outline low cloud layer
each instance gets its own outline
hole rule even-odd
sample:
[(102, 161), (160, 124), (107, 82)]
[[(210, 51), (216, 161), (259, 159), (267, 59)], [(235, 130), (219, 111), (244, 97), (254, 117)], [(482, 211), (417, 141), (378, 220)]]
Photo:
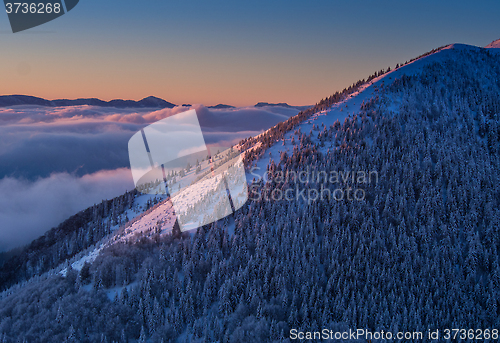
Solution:
[(19, 246), (27, 244), (74, 214), (93, 205), (105, 199), (110, 199), (134, 188), (130, 170), (124, 168), (110, 171), (103, 171), (79, 177), (65, 173), (54, 174), (47, 178), (43, 178), (33, 182), (11, 178), (5, 178), (0, 181), (0, 252)]
[[(0, 109), (0, 179), (4, 177), (25, 178), (32, 181), (40, 177), (46, 178), (53, 173), (67, 172), (81, 176), (103, 170), (129, 167), (128, 154), (128, 141), (133, 134), (149, 124), (180, 112), (186, 111), (190, 107), (178, 107), (153, 111), (82, 106), (54, 108), (17, 106), (10, 109)], [(252, 107), (220, 110), (209, 109), (201, 105), (195, 105), (205, 137), (207, 144), (231, 145), (242, 139), (258, 133), (296, 114), (298, 110), (277, 107), (259, 108)]]

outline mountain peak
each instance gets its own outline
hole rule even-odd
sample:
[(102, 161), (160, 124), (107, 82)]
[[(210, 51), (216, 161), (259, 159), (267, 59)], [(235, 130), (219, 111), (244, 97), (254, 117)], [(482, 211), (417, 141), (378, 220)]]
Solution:
[(169, 102), (168, 102), (163, 99), (153, 96), (149, 96), (137, 102), (139, 104), (145, 107), (159, 107), (172, 108), (176, 105)]
[(213, 106), (208, 106), (208, 108), (215, 109), (222, 109), (235, 108), (235, 106), (224, 104), (221, 103)]
[(494, 41), (486, 46), (484, 47), (487, 48), (500, 48), (500, 39), (498, 39)]

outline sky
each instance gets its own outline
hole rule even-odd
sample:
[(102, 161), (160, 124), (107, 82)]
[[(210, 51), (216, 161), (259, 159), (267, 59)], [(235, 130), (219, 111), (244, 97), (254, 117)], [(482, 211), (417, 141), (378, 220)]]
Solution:
[(226, 1), (162, 0), (137, 1), (123, 0), (80, 0), (79, 4), (69, 13), (53, 21), (28, 31), (12, 34), (6, 14), (0, 14), (0, 74), (2, 78), (0, 94), (27, 94), (51, 99), (62, 98), (97, 97), (106, 100), (120, 98), (137, 100), (152, 95), (177, 104), (196, 103), (211, 105), (222, 103), (238, 106), (252, 105), (258, 102), (285, 102), (295, 105), (309, 105), (381, 69), (403, 62), (437, 47), (451, 43), (462, 43), (483, 46), (500, 37), (500, 1), (486, 0), (480, 2), (460, 1), (315, 0), (311, 1), (281, 0)]

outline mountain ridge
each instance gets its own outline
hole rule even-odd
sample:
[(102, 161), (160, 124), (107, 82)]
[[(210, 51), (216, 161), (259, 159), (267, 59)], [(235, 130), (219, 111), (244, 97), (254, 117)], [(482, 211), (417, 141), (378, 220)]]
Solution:
[(304, 110), (312, 106), (293, 106), (283, 102), (278, 103), (258, 102), (258, 103), (253, 106), (258, 108), (263, 107), (277, 107), (292, 108), (300, 110)]
[[(113, 99), (109, 101), (102, 100), (98, 98), (57, 99), (51, 100), (29, 95), (15, 94), (10, 95), (0, 95), (0, 107), (4, 107), (28, 105), (50, 107), (81, 106), (85, 105), (92, 106), (106, 107), (125, 108), (173, 108), (179, 105), (167, 101), (161, 98), (153, 96), (149, 96), (140, 100)], [(278, 103), (259, 102), (252, 107), (260, 108), (261, 107), (279, 107), (304, 110), (311, 106), (293, 106), (283, 102)], [(220, 103), (219, 104), (205, 107), (212, 109), (229, 109), (236, 108), (236, 106)], [(192, 106), (192, 104), (183, 104), (179, 106)]]
[(174, 108), (176, 105), (165, 100), (154, 96), (149, 96), (138, 101), (132, 100), (115, 99), (108, 101), (106, 101), (96, 98), (60, 99), (50, 100), (38, 97), (26, 95), (4, 95), (0, 97), (0, 107), (6, 107), (20, 105), (30, 105), (50, 107), (71, 106), (78, 106), (85, 105), (105, 107), (128, 108)]

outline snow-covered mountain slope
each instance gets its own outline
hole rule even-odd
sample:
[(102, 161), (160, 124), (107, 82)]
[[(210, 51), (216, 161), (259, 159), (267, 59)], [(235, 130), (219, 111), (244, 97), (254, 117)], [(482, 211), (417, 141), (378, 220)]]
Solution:
[[(120, 223), (126, 221), (124, 225), (115, 225), (110, 228), (111, 233), (92, 248), (72, 259), (69, 263), (74, 270), (81, 270), (85, 263), (91, 263), (98, 257), (100, 252), (105, 248), (118, 243), (129, 243), (142, 238), (155, 236), (162, 236), (172, 232), (177, 219), (173, 205), (173, 201), (178, 209), (198, 205), (203, 213), (213, 211), (218, 202), (211, 201), (205, 206), (199, 203), (203, 200), (200, 198), (213, 191), (214, 186), (212, 179), (207, 179), (211, 174), (212, 165), (221, 167), (225, 170), (229, 167), (225, 165), (234, 161), (234, 156), (239, 153), (229, 148), (228, 150), (214, 153), (211, 159), (203, 158), (197, 167), (192, 168), (184, 174), (167, 178), (167, 183), (172, 197), (160, 194), (164, 192), (164, 185), (160, 184), (144, 190), (144, 194), (137, 196), (134, 200), (134, 204), (118, 218)], [(242, 205), (244, 199), (241, 194), (244, 190), (234, 186), (230, 189), (237, 189), (239, 193), (233, 200), (238, 209), (238, 199)], [(61, 275), (66, 275), (67, 267), (60, 271)], [(175, 193), (176, 188), (184, 190)], [(227, 182), (235, 181), (229, 178)], [(148, 206), (153, 203), (157, 204)]]
[[(270, 147), (254, 162), (253, 167), (247, 175), (247, 180), (251, 181), (254, 177), (261, 177), (266, 170), (269, 160), (278, 158), (282, 152), (291, 153), (294, 147), (294, 142), (299, 141), (299, 133), (307, 133), (311, 131), (320, 131), (322, 127), (329, 127), (337, 121), (342, 124), (346, 118), (354, 116), (359, 112), (363, 104), (378, 96), (381, 89), (403, 75), (412, 76), (422, 72), (424, 67), (431, 64), (452, 61), (460, 51), (477, 50), (482, 48), (461, 44), (453, 44), (441, 48), (436, 51), (408, 63), (398, 68), (391, 70), (359, 87), (355, 92), (349, 95), (343, 100), (335, 104), (328, 109), (316, 113), (298, 125), (293, 132), (289, 132), (284, 135), (284, 139), (278, 141)], [(170, 201), (166, 200), (149, 210), (148, 214), (133, 220), (132, 224), (126, 224), (125, 232), (112, 242), (119, 242), (143, 235), (149, 235), (156, 232), (155, 228), (160, 226), (159, 233), (166, 234), (170, 232), (175, 222), (175, 215)], [(194, 170), (184, 177), (189, 183), (193, 181)], [(388, 109), (397, 111), (397, 99)], [(326, 145), (323, 150), (333, 149), (334, 145)], [(263, 137), (270, 129), (255, 138)], [(250, 148), (249, 151), (257, 147), (262, 143), (257, 142), (255, 147)], [(247, 151), (242, 151), (244, 156)], [(184, 185), (182, 180), (178, 182)], [(236, 148), (241, 147), (237, 144)]]
[[(455, 59), (458, 52), (466, 50), (477, 50), (482, 48), (460, 44), (453, 44), (441, 48), (434, 52), (412, 61), (400, 67), (387, 72), (362, 85), (353, 93), (349, 95), (343, 100), (335, 104), (328, 109), (317, 112), (301, 123), (294, 130), (285, 134), (283, 139), (278, 140), (255, 160), (247, 176), (249, 182), (254, 178), (262, 176), (266, 169), (270, 159), (278, 159), (282, 152), (291, 153), (294, 147), (294, 142), (298, 141), (300, 133), (307, 133), (311, 131), (320, 131), (324, 126), (329, 127), (337, 121), (342, 124), (346, 118), (354, 116), (360, 111), (361, 106), (377, 96), (382, 88), (404, 75), (411, 76), (422, 72), (425, 66), (435, 63), (439, 63)], [(121, 234), (111, 242), (121, 242), (145, 235), (150, 235), (154, 233), (166, 234), (170, 232), (175, 222), (175, 215), (170, 201), (166, 200), (152, 209), (147, 214), (133, 220), (132, 224), (128, 223)], [(262, 143), (257, 141), (255, 145), (242, 152), (243, 156), (248, 152), (259, 147)], [(194, 170), (184, 177), (187, 181), (193, 182)], [(263, 137), (273, 129), (270, 129), (254, 138), (258, 139)], [(324, 151), (335, 148), (332, 144), (324, 146)], [(397, 111), (397, 102), (389, 108), (393, 111)], [(234, 147), (241, 148), (241, 144)]]
[[(260, 178), (267, 169), (270, 160), (279, 160), (281, 153), (291, 154), (302, 133), (317, 132), (317, 134), (311, 136), (314, 142), (317, 136), (325, 127), (329, 127), (336, 122), (342, 124), (346, 118), (356, 116), (363, 105), (380, 96), (384, 88), (403, 76), (412, 76), (421, 73), (425, 67), (435, 63), (451, 63), (464, 51), (479, 51), (483, 48), (460, 44), (454, 44), (443, 47), (392, 70), (386, 72), (359, 86), (356, 90), (328, 108), (312, 114), (279, 139), (275, 139), (272, 144), (262, 149), (264, 142), (268, 140), (274, 128), (272, 128), (254, 138), (251, 146), (240, 144), (234, 147), (242, 150), (243, 156), (255, 150), (262, 150), (251, 161), (252, 165), (246, 177), (249, 182), (254, 178)], [(176, 220), (175, 214), (170, 200), (164, 198), (161, 202), (150, 208), (141, 207), (143, 211), (127, 211), (126, 216), (131, 221), (121, 226), (113, 228), (113, 236), (109, 237), (82, 256), (72, 260), (72, 268), (80, 269), (84, 262), (91, 262), (97, 257), (102, 249), (117, 243), (132, 242), (143, 237), (158, 235), (165, 235), (171, 232)], [(396, 114), (399, 106), (397, 98), (387, 105), (387, 110)], [(329, 142), (321, 148), (325, 153), (330, 149), (336, 149), (334, 142)], [(183, 183), (182, 179), (189, 183), (193, 181), (193, 171), (177, 182)], [(144, 195), (137, 197), (136, 202), (145, 201), (151, 196)]]
[[(113, 225), (109, 224), (109, 234), (91, 247), (81, 252), (65, 263), (71, 265), (72, 269), (80, 271), (85, 263), (92, 263), (99, 255), (102, 250), (118, 242), (125, 243), (135, 238), (149, 236), (160, 233), (165, 234), (171, 231), (175, 222), (175, 216), (171, 208), (171, 203), (168, 195), (158, 194), (154, 193), (160, 193), (161, 185), (154, 187), (147, 192), (138, 194), (133, 201), (133, 205), (117, 218), (117, 224)], [(67, 267), (62, 265), (59, 269), (61, 275), (66, 275)], [(126, 224), (118, 224), (123, 222)]]
[[(251, 165), (249, 179), (262, 177), (266, 170), (270, 159), (279, 159), (281, 153), (285, 152), (290, 155), (295, 145), (294, 142), (300, 140), (300, 135), (314, 131), (320, 132), (323, 127), (328, 127), (338, 121), (341, 125), (346, 118), (355, 116), (360, 110), (362, 105), (369, 101), (378, 97), (381, 90), (392, 83), (397, 79), (403, 76), (411, 76), (419, 74), (423, 71), (425, 67), (435, 63), (449, 63), (456, 59), (461, 52), (466, 51), (478, 51), (483, 48), (462, 44), (453, 44), (439, 48), (430, 54), (425, 54), (421, 57), (383, 74), (360, 86), (356, 91), (349, 95), (344, 99), (336, 103), (329, 108), (315, 113), (307, 119), (295, 127), (293, 131), (288, 132), (271, 146), (260, 152), (258, 157)], [(253, 146), (245, 150), (244, 154), (259, 149), (262, 145), (262, 141), (267, 140), (266, 135), (271, 135), (273, 127), (257, 137)], [(397, 112), (398, 108), (397, 99), (394, 99), (394, 103), (387, 107), (389, 111)], [(335, 147), (331, 144), (324, 147), (324, 152)]]

